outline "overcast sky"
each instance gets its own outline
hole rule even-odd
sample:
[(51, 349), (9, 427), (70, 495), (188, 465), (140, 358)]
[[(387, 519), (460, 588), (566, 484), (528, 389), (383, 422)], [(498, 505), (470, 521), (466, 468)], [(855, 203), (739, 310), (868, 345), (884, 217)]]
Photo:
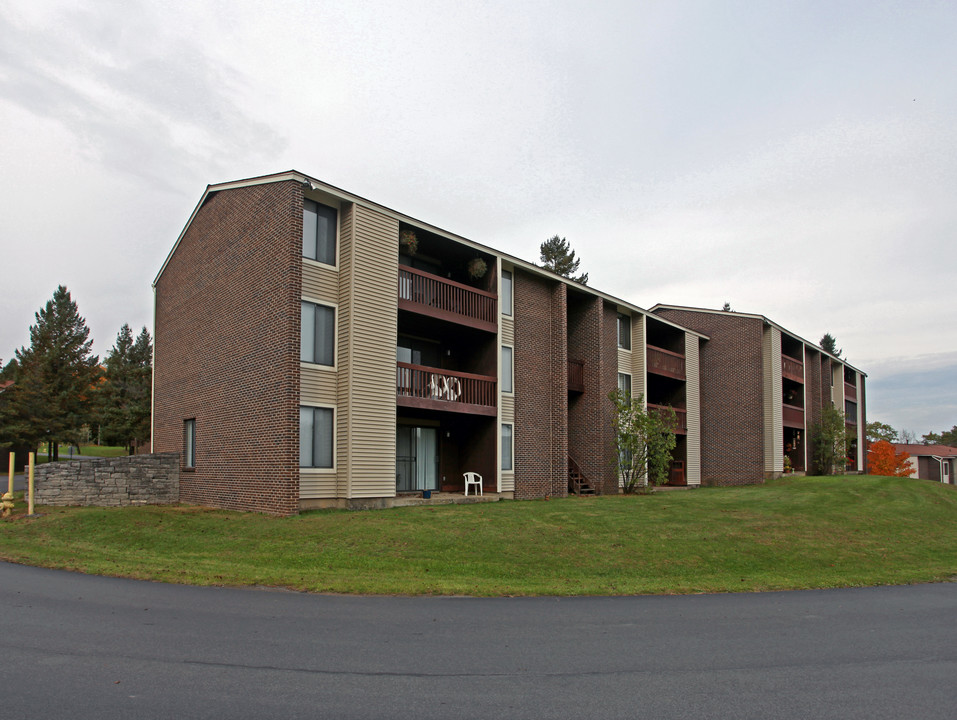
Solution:
[(592, 286), (647, 308), (659, 302), (759, 312), (811, 342), (831, 332), (851, 363), (868, 373), (868, 416), (920, 434), (957, 425), (957, 13), (954, 2), (682, 2), (565, 2), (331, 2), (207, 1), (179, 2), (0, 0), (0, 359), (29, 342), (28, 327), (58, 284), (67, 285), (92, 331), (95, 353), (105, 354), (123, 323), (152, 328), (152, 281), (207, 184), (294, 169), (507, 253), (536, 262), (541, 241), (560, 233), (576, 248)]

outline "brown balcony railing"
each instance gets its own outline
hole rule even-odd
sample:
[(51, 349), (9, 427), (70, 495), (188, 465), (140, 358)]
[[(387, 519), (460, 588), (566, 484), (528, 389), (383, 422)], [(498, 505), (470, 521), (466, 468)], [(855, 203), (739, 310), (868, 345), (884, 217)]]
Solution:
[(684, 408), (680, 408), (664, 405), (653, 404), (649, 403), (647, 407), (649, 411), (658, 413), (667, 419), (670, 410), (674, 411), (675, 417), (677, 424), (675, 430), (676, 434), (687, 434), (687, 410)]
[(804, 410), (803, 408), (787, 404), (782, 404), (782, 419), (783, 425), (787, 427), (800, 428), (804, 428)]
[(474, 288), (409, 267), (400, 266), (398, 290), (399, 308), (482, 329), (493, 331), (497, 330), (497, 295)]
[(647, 345), (647, 353), (648, 371), (657, 374), (683, 380), (686, 379), (686, 368), (685, 357), (681, 354), (659, 348), (654, 346)]
[(848, 400), (856, 401), (857, 398), (856, 385), (851, 383), (845, 382), (844, 386), (845, 390), (845, 399)]
[(585, 391), (584, 375), (584, 361), (578, 360), (567, 360), (568, 374), (568, 391), (582, 393)]
[(786, 355), (782, 355), (782, 372), (783, 376), (794, 381), (804, 383), (804, 369), (803, 362)]
[(443, 410), (492, 416), (496, 415), (496, 377), (444, 370), (430, 367), (398, 362), (397, 367), (396, 382), (397, 404), (401, 406)]

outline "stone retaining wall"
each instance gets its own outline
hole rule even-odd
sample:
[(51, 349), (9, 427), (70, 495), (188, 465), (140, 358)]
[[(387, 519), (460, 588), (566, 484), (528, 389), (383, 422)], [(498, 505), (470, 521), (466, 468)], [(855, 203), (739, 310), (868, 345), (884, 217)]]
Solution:
[(35, 497), (38, 505), (117, 506), (175, 503), (179, 501), (179, 453), (158, 453), (125, 457), (82, 459), (43, 464), (37, 467), (35, 477)]

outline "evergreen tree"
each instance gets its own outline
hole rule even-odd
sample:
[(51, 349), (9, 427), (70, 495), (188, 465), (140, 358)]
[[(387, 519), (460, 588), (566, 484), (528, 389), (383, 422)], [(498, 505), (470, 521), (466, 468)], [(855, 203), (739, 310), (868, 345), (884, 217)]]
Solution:
[(572, 275), (579, 270), (580, 260), (576, 258), (576, 253), (571, 249), (567, 240), (556, 235), (540, 244), (540, 258), (541, 266), (581, 284), (587, 285), (588, 279), (588, 273), (584, 273), (576, 277)]
[(36, 324), (30, 327), (30, 347), (17, 350), (18, 371), (11, 411), (16, 418), (15, 432), (33, 447), (42, 439), (52, 445), (52, 460), (58, 460), (59, 442), (79, 443), (81, 428), (91, 419), (92, 395), (99, 376), (98, 357), (92, 354), (92, 340), (88, 340), (90, 331), (66, 288), (59, 285), (52, 298), (36, 315)]
[(123, 444), (133, 455), (137, 444), (148, 439), (150, 432), (152, 357), (152, 346), (150, 334), (144, 326), (135, 340), (128, 325), (124, 324), (118, 333), (114, 346), (108, 351), (105, 363), (104, 381), (98, 392), (99, 418), (101, 439), (108, 444)]
[(826, 333), (821, 339), (819, 343), (820, 347), (834, 356), (840, 358), (842, 353), (842, 349), (838, 349), (836, 345), (836, 340), (830, 333)]

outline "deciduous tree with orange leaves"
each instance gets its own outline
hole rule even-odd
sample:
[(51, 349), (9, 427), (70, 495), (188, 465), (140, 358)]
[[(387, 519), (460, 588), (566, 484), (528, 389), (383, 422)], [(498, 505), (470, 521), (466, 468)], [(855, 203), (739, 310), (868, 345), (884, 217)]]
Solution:
[(869, 444), (868, 455), (868, 470), (872, 475), (906, 477), (910, 476), (912, 469), (909, 464), (909, 454), (903, 451), (897, 452), (889, 442), (883, 440)]

